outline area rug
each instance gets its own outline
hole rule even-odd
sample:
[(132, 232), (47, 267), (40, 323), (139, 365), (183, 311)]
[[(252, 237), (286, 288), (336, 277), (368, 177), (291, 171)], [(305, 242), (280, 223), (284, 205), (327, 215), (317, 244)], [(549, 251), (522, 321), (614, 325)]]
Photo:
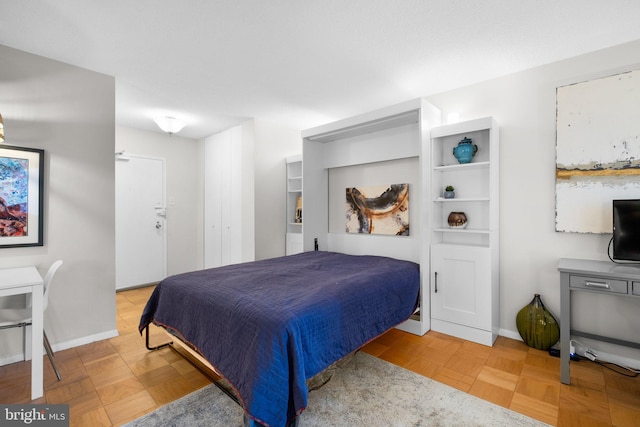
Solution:
[[(542, 426), (546, 424), (510, 410), (475, 397), (364, 353), (360, 351), (347, 366), (339, 370), (326, 385), (309, 393), (309, 406), (300, 416), (298, 427), (357, 426), (391, 427), (448, 426)], [(243, 410), (213, 384), (169, 404), (126, 425), (130, 427), (183, 426), (187, 427), (202, 426), (239, 427), (243, 425)]]

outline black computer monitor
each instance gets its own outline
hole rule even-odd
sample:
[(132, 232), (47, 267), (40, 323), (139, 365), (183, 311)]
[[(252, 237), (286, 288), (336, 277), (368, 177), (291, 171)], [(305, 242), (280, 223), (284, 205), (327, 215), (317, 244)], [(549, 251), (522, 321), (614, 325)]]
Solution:
[(613, 200), (613, 249), (612, 258), (616, 260), (640, 261), (640, 199), (631, 199), (629, 200)]

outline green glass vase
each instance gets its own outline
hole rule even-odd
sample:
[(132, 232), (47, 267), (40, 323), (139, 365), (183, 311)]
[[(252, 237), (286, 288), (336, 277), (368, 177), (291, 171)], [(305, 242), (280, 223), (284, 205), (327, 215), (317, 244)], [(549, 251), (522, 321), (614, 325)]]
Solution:
[(528, 346), (541, 350), (547, 350), (559, 340), (559, 326), (556, 320), (543, 304), (539, 294), (536, 293), (532, 301), (518, 312), (516, 318), (516, 323), (518, 331), (523, 340)]

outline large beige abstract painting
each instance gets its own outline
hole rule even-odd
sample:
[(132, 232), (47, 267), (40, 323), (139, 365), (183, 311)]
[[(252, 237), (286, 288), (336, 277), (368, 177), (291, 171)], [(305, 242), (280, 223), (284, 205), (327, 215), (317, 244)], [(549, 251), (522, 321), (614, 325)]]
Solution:
[(640, 198), (640, 70), (596, 79), (557, 88), (556, 99), (557, 116), (556, 207), (556, 231), (594, 233), (610, 233), (612, 229), (612, 200)]
[(409, 236), (409, 184), (393, 184), (387, 185), (364, 187), (354, 187), (346, 189), (346, 233), (354, 233), (396, 235)]

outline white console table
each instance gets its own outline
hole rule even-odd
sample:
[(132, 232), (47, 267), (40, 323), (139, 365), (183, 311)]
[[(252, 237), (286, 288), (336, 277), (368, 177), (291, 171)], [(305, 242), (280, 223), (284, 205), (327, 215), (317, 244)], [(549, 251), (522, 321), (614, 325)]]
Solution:
[(34, 400), (43, 396), (43, 358), (42, 354), (43, 336), (43, 279), (37, 270), (33, 265), (28, 267), (24, 267), (0, 269), (0, 297), (13, 295), (26, 294), (31, 296), (32, 323), (31, 330), (31, 344), (27, 346), (32, 350), (30, 351), (25, 351), (25, 359), (30, 356), (26, 353), (31, 353), (31, 399)]
[(560, 259), (558, 266), (561, 279), (561, 299), (560, 332), (561, 383), (570, 384), (570, 346), (571, 334), (630, 347), (640, 348), (640, 344), (588, 333), (571, 329), (571, 291), (583, 291), (627, 297), (640, 298), (640, 265), (618, 264), (612, 262), (575, 259)]

